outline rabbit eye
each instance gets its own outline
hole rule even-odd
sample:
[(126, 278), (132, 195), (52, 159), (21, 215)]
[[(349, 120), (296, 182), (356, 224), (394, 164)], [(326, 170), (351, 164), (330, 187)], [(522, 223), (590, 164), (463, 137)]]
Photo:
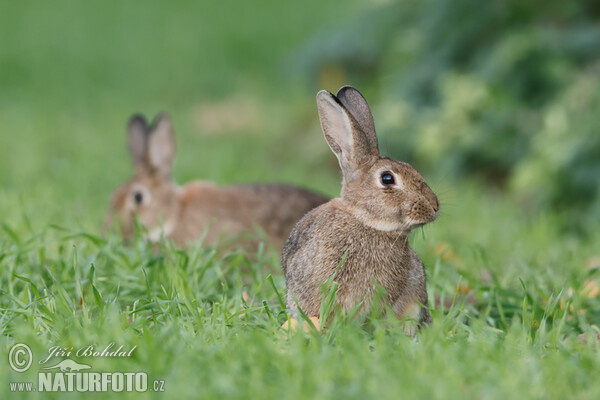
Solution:
[(388, 171), (385, 171), (381, 174), (380, 179), (381, 183), (385, 186), (389, 185), (393, 185), (395, 182), (395, 180), (393, 174)]
[(139, 205), (141, 204), (143, 200), (143, 196), (141, 192), (140, 191), (136, 191), (133, 196), (136, 204)]

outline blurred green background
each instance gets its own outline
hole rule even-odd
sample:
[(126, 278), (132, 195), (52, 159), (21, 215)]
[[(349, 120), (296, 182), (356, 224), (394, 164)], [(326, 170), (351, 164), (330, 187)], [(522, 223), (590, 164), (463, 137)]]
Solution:
[(466, 182), (512, 201), (515, 208), (527, 214), (552, 212), (564, 227), (582, 233), (598, 225), (600, 210), (600, 55), (600, 8), (594, 1), (534, 3), (508, 0), (488, 2), (484, 8), (476, 1), (312, 1), (290, 4), (264, 0), (255, 2), (89, 2), (4, 2), (0, 18), (0, 119), (2, 123), (0, 139), (0, 219), (18, 227), (23, 215), (36, 215), (36, 224), (57, 223), (97, 230), (112, 189), (132, 173), (125, 145), (125, 124), (131, 113), (142, 112), (150, 118), (163, 109), (173, 116), (179, 147), (174, 176), (181, 183), (200, 177), (223, 183), (247, 181), (289, 181), (334, 195), (339, 191), (337, 165), (321, 136), (313, 97), (318, 89), (336, 90), (345, 83), (358, 87), (372, 104), (384, 154), (413, 163), (440, 192), (443, 204), (458, 205), (463, 201), (451, 188)]
[(306, 185), (333, 194), (339, 190), (335, 168), (322, 168), (331, 164), (319, 130), (314, 100), (316, 84), (289, 72), (285, 62), (319, 29), (331, 21), (357, 14), (359, 7), (348, 2), (309, 2), (294, 4), (270, 1), (244, 2), (217, 2), (177, 1), (170, 3), (139, 1), (77, 2), (52, 2), (3, 3), (0, 22), (0, 118), (2, 125), (0, 139), (0, 218), (18, 230), (24, 228), (22, 214), (28, 215), (36, 228), (52, 223), (98, 232), (112, 190), (132, 175), (133, 171), (126, 147), (126, 124), (133, 112), (142, 112), (151, 120), (160, 110), (169, 112), (174, 122), (179, 148), (173, 176), (181, 183), (200, 177), (222, 183), (252, 181), (288, 181)]
[[(0, 330), (5, 346), (0, 346), (2, 360), (14, 339), (31, 344), (38, 355), (53, 345), (80, 345), (125, 340), (128, 345), (139, 344), (139, 354), (130, 360), (107, 360), (104, 370), (143, 370), (167, 380), (170, 396), (305, 398), (396, 398), (399, 393), (426, 398), (598, 398), (600, 288), (600, 7), (597, 1), (432, 0), (306, 1), (56, 1), (1, 2), (0, 16)], [(111, 192), (134, 173), (126, 148), (126, 124), (132, 113), (141, 112), (151, 119), (159, 111), (170, 112), (179, 141), (173, 177), (180, 183), (200, 178), (222, 183), (283, 180), (336, 196), (340, 189), (340, 170), (321, 133), (314, 98), (319, 89), (334, 91), (346, 83), (359, 88), (373, 108), (382, 154), (413, 163), (440, 198), (442, 211), (437, 221), (410, 235), (411, 244), (425, 262), (434, 324), (413, 341), (391, 322), (374, 320), (364, 325), (336, 318), (324, 333), (288, 340), (279, 328), (285, 316), (277, 295), (285, 286), (277, 257), (260, 256), (255, 263), (239, 252), (217, 257), (211, 248), (176, 249), (162, 242), (160, 253), (140, 241), (125, 247), (116, 237), (98, 238)], [(21, 377), (0, 361), (0, 390)]]

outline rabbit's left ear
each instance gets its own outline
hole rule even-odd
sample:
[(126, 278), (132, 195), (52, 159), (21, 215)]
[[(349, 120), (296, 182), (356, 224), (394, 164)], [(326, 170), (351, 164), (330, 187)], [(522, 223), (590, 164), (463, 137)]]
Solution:
[(378, 140), (376, 134), (374, 119), (372, 113), (366, 100), (358, 90), (350, 86), (344, 86), (337, 92), (336, 96), (338, 99), (351, 114), (358, 123), (369, 142), (371, 149), (376, 149), (378, 152)]
[(161, 113), (154, 119), (153, 128), (149, 135), (148, 144), (148, 160), (153, 170), (157, 172), (164, 177), (170, 177), (174, 158), (176, 150), (175, 137), (172, 123), (167, 113)]

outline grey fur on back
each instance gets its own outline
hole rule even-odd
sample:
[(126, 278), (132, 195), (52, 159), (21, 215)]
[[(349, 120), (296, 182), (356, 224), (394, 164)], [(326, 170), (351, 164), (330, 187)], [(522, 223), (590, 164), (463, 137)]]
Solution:
[(255, 184), (246, 184), (234, 185), (230, 187), (242, 191), (246, 191), (261, 199), (260, 203), (255, 206), (253, 214), (256, 219), (256, 223), (263, 228), (271, 238), (284, 238), (278, 245), (281, 248), (286, 238), (300, 218), (311, 210), (327, 202), (329, 198), (322, 195), (306, 189), (290, 185), (278, 183), (259, 183)]

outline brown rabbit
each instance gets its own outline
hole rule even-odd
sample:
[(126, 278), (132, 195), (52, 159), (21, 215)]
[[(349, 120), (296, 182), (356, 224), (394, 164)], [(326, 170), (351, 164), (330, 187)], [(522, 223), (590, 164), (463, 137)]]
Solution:
[[(355, 88), (341, 87), (336, 96), (326, 91), (317, 93), (317, 103), (320, 120), (326, 141), (337, 157), (343, 174), (341, 196), (311, 211), (298, 222), (284, 246), (282, 257), (282, 265), (287, 287), (287, 308), (296, 311), (298, 306), (310, 317), (319, 316), (323, 285), (335, 273), (334, 281), (339, 284), (335, 302), (343, 309), (350, 310), (362, 302), (361, 311), (368, 312), (375, 287), (379, 284), (386, 292), (385, 300), (398, 317), (412, 316), (419, 324), (429, 322), (431, 318), (427, 309), (419, 306), (416, 302), (427, 305), (426, 278), (422, 261), (409, 246), (407, 238), (412, 229), (436, 220), (439, 210), (438, 199), (418, 172), (408, 164), (380, 156), (373, 118), (367, 102)], [(345, 253), (347, 258), (338, 270)]]
[(262, 229), (272, 244), (280, 249), (295, 223), (307, 212), (329, 199), (302, 188), (281, 184), (246, 184), (220, 187), (209, 181), (195, 181), (180, 187), (170, 178), (175, 151), (175, 139), (172, 124), (167, 114), (163, 113), (157, 116), (150, 128), (142, 116), (136, 115), (131, 118), (129, 125), (129, 149), (136, 171), (135, 176), (116, 190), (113, 195), (106, 222), (109, 226), (116, 218), (125, 240), (134, 234), (134, 220), (136, 216), (147, 229), (150, 241), (157, 241), (163, 235), (182, 245), (199, 240), (206, 231), (205, 243), (213, 243), (222, 234), (233, 236), (256, 232), (256, 227)]

